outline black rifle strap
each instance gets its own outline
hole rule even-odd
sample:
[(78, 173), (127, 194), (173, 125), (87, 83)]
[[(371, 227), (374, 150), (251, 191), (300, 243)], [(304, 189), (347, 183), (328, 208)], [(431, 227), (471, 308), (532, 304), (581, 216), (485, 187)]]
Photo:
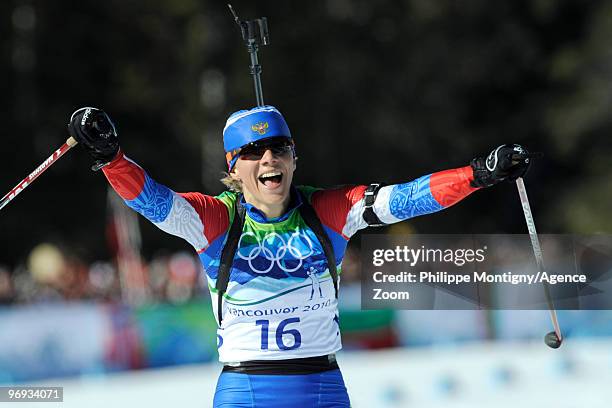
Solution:
[(314, 210), (304, 195), (300, 193), (303, 202), (299, 208), (300, 214), (308, 227), (312, 230), (318, 239), (323, 249), (327, 259), (328, 267), (333, 282), (336, 300), (338, 297), (338, 277), (334, 251), (330, 240)]
[[(236, 204), (234, 210), (234, 218), (221, 254), (216, 283), (217, 295), (218, 299), (217, 304), (217, 314), (219, 326), (221, 328), (222, 318), (222, 312), (223, 296), (227, 289), (232, 265), (242, 231), (245, 217), (246, 210), (241, 202), (243, 195), (238, 195), (236, 199)], [(321, 245), (327, 259), (328, 267), (333, 282), (335, 293), (335, 297), (338, 298), (338, 277), (333, 247), (330, 240), (313, 208), (302, 193), (298, 190), (302, 201), (299, 210), (301, 216), (307, 225), (314, 233)]]
[(216, 283), (217, 294), (218, 298), (218, 304), (217, 311), (219, 327), (221, 327), (222, 319), (222, 310), (223, 296), (227, 289), (228, 284), (233, 261), (243, 228), (245, 214), (246, 210), (242, 204), (242, 196), (240, 193), (236, 199), (234, 210), (234, 217), (223, 248), (221, 254)]

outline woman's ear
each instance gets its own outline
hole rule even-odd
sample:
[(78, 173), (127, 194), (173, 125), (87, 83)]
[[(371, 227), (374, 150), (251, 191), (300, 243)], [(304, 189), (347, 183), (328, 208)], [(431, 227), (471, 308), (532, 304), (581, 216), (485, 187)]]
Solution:
[(242, 181), (236, 172), (235, 167), (229, 174), (232, 179), (236, 181)]
[(297, 163), (298, 157), (296, 157), (298, 156), (294, 157), (293, 166), (293, 170), (295, 171), (297, 167)]

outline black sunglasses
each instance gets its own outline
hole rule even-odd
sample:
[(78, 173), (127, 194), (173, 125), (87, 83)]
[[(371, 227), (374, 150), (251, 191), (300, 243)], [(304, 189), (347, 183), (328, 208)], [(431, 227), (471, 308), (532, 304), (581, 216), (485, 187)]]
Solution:
[(261, 142), (253, 142), (242, 148), (239, 152), (239, 157), (246, 160), (260, 160), (268, 149), (274, 156), (282, 156), (287, 154), (293, 150), (293, 145), (292, 140), (284, 137), (279, 139), (266, 140)]

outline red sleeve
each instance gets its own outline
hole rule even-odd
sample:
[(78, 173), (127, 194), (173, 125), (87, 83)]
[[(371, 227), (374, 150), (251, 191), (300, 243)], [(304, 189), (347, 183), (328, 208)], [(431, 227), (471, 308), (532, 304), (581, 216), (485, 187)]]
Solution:
[(143, 188), (145, 180), (145, 173), (143, 169), (135, 163), (126, 158), (122, 151), (119, 152), (115, 159), (101, 169), (115, 191), (125, 200), (133, 200), (139, 195)]
[(434, 173), (430, 177), (430, 190), (432, 195), (438, 203), (444, 207), (448, 207), (458, 202), (479, 188), (471, 187), (470, 183), (473, 179), (473, 171), (470, 165), (460, 168), (447, 170)]
[(332, 189), (318, 190), (312, 194), (311, 203), (315, 211), (323, 224), (344, 237), (346, 239), (350, 238), (343, 233), (349, 214), (354, 205), (362, 199), (367, 188), (364, 184), (356, 186), (344, 186)]

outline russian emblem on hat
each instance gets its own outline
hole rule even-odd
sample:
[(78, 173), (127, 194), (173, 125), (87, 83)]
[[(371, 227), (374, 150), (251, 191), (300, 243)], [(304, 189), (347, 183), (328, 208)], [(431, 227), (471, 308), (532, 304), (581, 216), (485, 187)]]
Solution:
[(268, 122), (260, 122), (251, 126), (251, 130), (258, 133), (258, 134), (263, 135), (267, 132), (269, 127)]
[(240, 149), (250, 143), (271, 137), (275, 137), (282, 136), (291, 139), (291, 134), (286, 122), (280, 112), (273, 106), (265, 105), (267, 106), (260, 106), (247, 110), (241, 110), (233, 113), (227, 120), (223, 132), (223, 139), (224, 149), (227, 155), (226, 158), (230, 171), (237, 159)]

